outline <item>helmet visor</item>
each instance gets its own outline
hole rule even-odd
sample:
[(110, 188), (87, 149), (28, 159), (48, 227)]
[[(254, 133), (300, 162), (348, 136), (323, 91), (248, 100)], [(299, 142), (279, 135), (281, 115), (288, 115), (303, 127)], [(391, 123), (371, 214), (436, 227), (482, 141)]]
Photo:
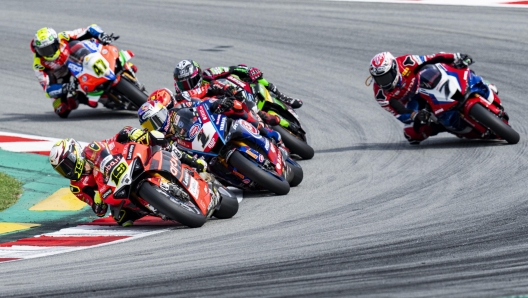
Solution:
[(53, 57), (56, 53), (57, 52), (59, 47), (58, 42), (53, 42), (52, 44), (42, 47), (36, 47), (36, 50), (39, 55), (45, 57)]
[(393, 84), (397, 76), (397, 69), (393, 66), (388, 72), (379, 76), (373, 76), (374, 79), (377, 84), (383, 89), (389, 89), (393, 87)]
[(185, 79), (178, 78), (175, 74), (174, 76), (174, 80), (175, 78), (176, 85), (180, 91), (187, 91), (191, 90), (195, 88), (200, 84), (202, 79), (200, 75), (195, 75), (192, 77)]
[[(77, 163), (82, 164), (83, 163), (78, 162), (78, 160), (75, 154), (70, 152), (71, 153), (68, 153), (66, 157), (62, 159), (62, 160), (55, 168), (56, 171), (63, 176), (69, 179), (76, 180), (81, 176), (83, 170), (79, 164)], [(75, 170), (78, 166), (80, 169)]]
[(168, 117), (168, 110), (164, 108), (162, 109), (161, 109), (152, 116), (146, 121), (142, 124), (142, 126), (150, 131), (156, 130), (157, 131), (162, 131), (162, 129), (165, 125)]

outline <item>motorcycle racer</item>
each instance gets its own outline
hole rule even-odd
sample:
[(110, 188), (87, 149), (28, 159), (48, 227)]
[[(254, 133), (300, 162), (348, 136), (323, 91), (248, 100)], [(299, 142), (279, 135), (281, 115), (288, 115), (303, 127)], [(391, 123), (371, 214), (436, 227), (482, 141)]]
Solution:
[[(109, 206), (105, 201), (112, 201), (113, 195), (110, 188), (105, 182), (105, 178), (98, 168), (100, 164), (105, 157), (101, 153), (105, 151), (100, 148), (107, 147), (110, 142), (118, 142), (122, 143), (135, 142), (145, 145), (160, 145), (166, 147), (177, 155), (183, 163), (187, 164), (201, 172), (205, 171), (207, 164), (203, 161), (194, 159), (183, 153), (174, 147), (168, 147), (164, 138), (158, 138), (146, 131), (128, 126), (126, 126), (121, 131), (111, 138), (106, 140), (93, 142), (83, 148), (78, 142), (70, 138), (61, 140), (54, 144), (50, 152), (49, 159), (51, 165), (61, 176), (70, 179), (70, 191), (80, 200), (90, 205), (93, 211), (97, 216), (102, 217), (106, 214)], [(114, 220), (121, 226), (132, 226), (134, 221), (146, 215), (147, 214), (134, 205), (130, 204), (131, 205), (119, 206), (110, 205), (111, 213)]]
[[(177, 118), (177, 111), (184, 107), (191, 107), (200, 102), (199, 100), (193, 99), (186, 104), (169, 110), (159, 101), (155, 100), (150, 96), (148, 101), (142, 105), (138, 111), (139, 121), (142, 127), (150, 131), (157, 131), (161, 132), (172, 142), (178, 142), (179, 138), (177, 134), (178, 127)], [(280, 134), (277, 132), (264, 126), (252, 112), (246, 108), (244, 108), (245, 104), (238, 101), (233, 97), (219, 96), (205, 100), (208, 104), (211, 113), (223, 114), (230, 118), (237, 119), (243, 119), (255, 126), (260, 132), (264, 136), (274, 140), (281, 149), (287, 150), (284, 146)]]
[(411, 55), (404, 55), (395, 57), (389, 52), (383, 52), (374, 56), (371, 61), (369, 69), (371, 77), (374, 82), (373, 87), (374, 95), (376, 100), (382, 108), (394, 115), (398, 120), (405, 124), (403, 131), (406, 139), (412, 144), (418, 144), (422, 141), (445, 130), (441, 125), (433, 124), (427, 124), (430, 116), (429, 112), (425, 110), (421, 110), (418, 93), (419, 81), (418, 73), (425, 65), (439, 63), (453, 64), (455, 67), (462, 68), (467, 67), (473, 63), (473, 59), (468, 54), (454, 53), (439, 53), (425, 56)]
[[(242, 80), (248, 80), (253, 83), (262, 78), (262, 72), (256, 68), (243, 65), (228, 67), (216, 67), (207, 69), (202, 71), (198, 63), (192, 60), (182, 60), (176, 66), (174, 70), (174, 75), (176, 95), (182, 97), (178, 100), (190, 97), (195, 98), (201, 98), (221, 94), (222, 91), (227, 91), (237, 96), (239, 91), (235, 88), (226, 89), (233, 86), (223, 84), (217, 80), (226, 77), (232, 74), (239, 76)], [(299, 108), (303, 104), (301, 100), (287, 96), (280, 92), (273, 83), (268, 83), (265, 79), (260, 82), (269, 90), (277, 95), (278, 99), (294, 108)], [(272, 116), (266, 113), (260, 117), (268, 118)]]
[(33, 59), (33, 69), (37, 78), (47, 97), (52, 98), (52, 102), (55, 113), (62, 118), (66, 118), (72, 110), (76, 109), (79, 103), (85, 104), (93, 108), (97, 107), (97, 103), (88, 101), (88, 98), (84, 94), (79, 93), (74, 97), (68, 97), (68, 93), (74, 92), (77, 86), (74, 82), (70, 82), (70, 74), (67, 63), (70, 52), (68, 42), (72, 40), (83, 40), (92, 38), (96, 38), (103, 44), (108, 44), (118, 37), (112, 34), (108, 35), (97, 25), (93, 24), (85, 28), (81, 28), (70, 31), (65, 31), (57, 33), (54, 29), (48, 27), (44, 27), (38, 30), (30, 43), (31, 50), (34, 54)]

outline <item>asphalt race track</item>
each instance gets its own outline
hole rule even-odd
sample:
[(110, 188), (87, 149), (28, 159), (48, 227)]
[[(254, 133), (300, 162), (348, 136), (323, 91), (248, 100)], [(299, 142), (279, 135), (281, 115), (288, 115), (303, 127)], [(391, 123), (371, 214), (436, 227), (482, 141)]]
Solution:
[[(247, 194), (236, 217), (230, 220), (212, 220), (199, 229), (182, 228), (129, 242), (47, 257), (0, 264), (0, 296), (54, 297), (58, 296), (107, 297), (246, 297), (337, 296), (370, 297), (495, 297), (528, 294), (528, 211), (526, 183), (528, 108), (525, 92), (527, 81), (528, 9), (369, 3), (308, 1), (136, 1), (38, 1), (3, 0), (0, 7), (0, 75), (1, 97), (0, 130), (59, 138), (70, 137), (83, 141), (108, 138), (125, 125), (139, 125), (135, 113), (82, 107), (65, 120), (56, 116), (33, 74), (29, 43), (37, 29), (47, 25), (60, 32), (96, 23), (121, 37), (115, 44), (136, 54), (132, 61), (139, 67), (138, 76), (148, 89), (173, 86), (172, 70), (177, 61), (190, 57), (206, 67), (244, 63), (261, 68), (268, 80), (277, 84), (282, 91), (306, 100), (299, 112), (316, 152), (315, 159), (301, 162), (305, 175), (303, 183), (285, 196)], [(468, 53), (477, 61), (471, 69), (497, 85), (512, 125), (522, 136), (518, 145), (462, 140), (448, 134), (436, 136), (417, 147), (408, 145), (401, 132), (402, 125), (375, 102), (371, 88), (364, 85), (371, 57), (386, 49), (397, 55), (409, 53), (423, 55), (442, 51)]]

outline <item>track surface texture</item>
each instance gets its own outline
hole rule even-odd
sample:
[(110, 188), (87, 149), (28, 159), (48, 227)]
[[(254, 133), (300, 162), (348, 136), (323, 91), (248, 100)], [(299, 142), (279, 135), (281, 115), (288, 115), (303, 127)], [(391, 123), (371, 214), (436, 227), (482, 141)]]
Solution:
[[(314, 160), (302, 161), (305, 181), (285, 196), (247, 194), (234, 219), (209, 221), (200, 229), (175, 228), (168, 232), (129, 242), (42, 258), (0, 264), (0, 296), (167, 297), (240, 297), (343, 296), (366, 297), (495, 297), (528, 293), (528, 263), (526, 183), (527, 130), (525, 89), (527, 77), (528, 9), (370, 3), (307, 1), (138, 1), (67, 1), (3, 0), (0, 12), (0, 80), (2, 88), (0, 130), (54, 137), (72, 137), (84, 141), (110, 137), (125, 125), (139, 125), (134, 113), (82, 107), (65, 120), (57, 118), (32, 72), (29, 42), (38, 28), (48, 25), (59, 31), (95, 24), (122, 37), (115, 44), (136, 54), (132, 61), (139, 67), (138, 76), (150, 92), (159, 87), (173, 87), (172, 70), (177, 61), (190, 57), (205, 67), (243, 63), (257, 67), (285, 93), (304, 99), (305, 105), (299, 112), (316, 153)], [(402, 134), (402, 125), (375, 102), (371, 88), (364, 85), (371, 57), (386, 49), (397, 55), (408, 53), (423, 55), (442, 51), (470, 53), (476, 61), (472, 69), (497, 86), (513, 126), (522, 136), (519, 144), (510, 146), (495, 142), (467, 141), (445, 134), (434, 137), (415, 147), (408, 145)]]

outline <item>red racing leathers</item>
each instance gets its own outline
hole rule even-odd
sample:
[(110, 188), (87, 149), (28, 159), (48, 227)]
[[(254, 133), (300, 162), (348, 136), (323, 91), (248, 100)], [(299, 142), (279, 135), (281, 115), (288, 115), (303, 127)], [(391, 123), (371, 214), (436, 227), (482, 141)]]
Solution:
[[(112, 211), (112, 216), (116, 222), (120, 225), (130, 220), (133, 221), (142, 217), (147, 214), (134, 205), (128, 206), (119, 206), (123, 200), (114, 200), (113, 194), (109, 193), (110, 187), (104, 182), (104, 178), (102, 174), (97, 168), (105, 156), (101, 156), (102, 148), (107, 147), (109, 142), (115, 141), (120, 142), (127, 142), (131, 141), (128, 136), (135, 128), (128, 126), (121, 130), (118, 134), (109, 139), (101, 141), (95, 141), (86, 146), (83, 150), (83, 155), (94, 167), (91, 173), (83, 175), (79, 181), (70, 181), (70, 190), (77, 198), (91, 206), (95, 214), (100, 217), (105, 216), (107, 209), (107, 203)], [(136, 141), (144, 143), (143, 140), (136, 140)]]
[(439, 133), (440, 127), (422, 126), (418, 132), (413, 129), (412, 120), (412, 114), (420, 108), (419, 103), (416, 99), (419, 85), (419, 78), (416, 76), (422, 67), (428, 64), (443, 63), (454, 63), (456, 54), (450, 53), (439, 53), (425, 56), (411, 55), (404, 55), (395, 58), (401, 75), (400, 80), (392, 90), (382, 90), (374, 81), (373, 89), (376, 100), (382, 108), (394, 115), (397, 119), (405, 124), (404, 131), (404, 135), (411, 143), (421, 141), (430, 136)]

